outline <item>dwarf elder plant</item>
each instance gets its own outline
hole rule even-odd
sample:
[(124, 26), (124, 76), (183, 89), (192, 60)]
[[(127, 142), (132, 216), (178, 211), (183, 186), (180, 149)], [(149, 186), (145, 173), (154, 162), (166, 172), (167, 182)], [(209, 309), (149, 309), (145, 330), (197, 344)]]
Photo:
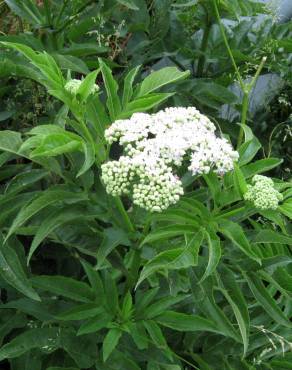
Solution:
[[(0, 132), (1, 178), (6, 184), (1, 190), (1, 211), (0, 281), (2, 292), (1, 301), (0, 362), (14, 370), (138, 369), (155, 370), (204, 369), (278, 369), (291, 368), (292, 324), (291, 296), (292, 288), (290, 219), (292, 212), (291, 183), (268, 177), (267, 173), (280, 164), (282, 159), (262, 157), (260, 143), (246, 123), (246, 112), (251, 85), (244, 85), (243, 115), (237, 142), (232, 143), (208, 117), (194, 107), (177, 107), (161, 108), (174, 93), (174, 87), (189, 75), (175, 67), (166, 67), (140, 78), (140, 66), (130, 70), (121, 82), (115, 79), (107, 63), (99, 58), (99, 68), (82, 79), (63, 75), (54, 58), (46, 53), (39, 53), (22, 44), (5, 42), (4, 46), (24, 55), (33, 67), (35, 79), (46, 87), (49, 93), (63, 103), (53, 122), (36, 126), (23, 133), (6, 130)], [(253, 84), (261, 70), (261, 64), (254, 78)]]

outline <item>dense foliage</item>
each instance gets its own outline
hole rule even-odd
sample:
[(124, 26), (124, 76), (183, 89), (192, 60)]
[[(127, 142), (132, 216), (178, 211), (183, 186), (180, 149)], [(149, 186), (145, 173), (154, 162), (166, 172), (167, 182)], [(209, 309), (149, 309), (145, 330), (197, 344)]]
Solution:
[(0, 70), (1, 85), (0, 186), (0, 368), (15, 370), (170, 370), (191, 369), (212, 370), (267, 369), (280, 370), (292, 368), (292, 193), (291, 168), (292, 22), (278, 23), (276, 12), (261, 1), (251, 0), (107, 0), (101, 1), (7, 0), (1, 3)]

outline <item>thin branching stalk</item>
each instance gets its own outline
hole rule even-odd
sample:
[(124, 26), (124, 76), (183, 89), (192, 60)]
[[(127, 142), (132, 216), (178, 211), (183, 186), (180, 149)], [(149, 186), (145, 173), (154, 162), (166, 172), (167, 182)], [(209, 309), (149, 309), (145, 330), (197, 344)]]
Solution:
[(257, 69), (255, 74), (252, 79), (250, 83), (244, 82), (237, 65), (230, 46), (228, 40), (226, 36), (225, 30), (221, 20), (217, 4), (217, 0), (213, 0), (214, 7), (217, 21), (223, 38), (224, 43), (228, 52), (229, 56), (233, 66), (241, 89), (243, 93), (242, 104), (241, 119), (240, 128), (237, 140), (237, 149), (239, 149), (242, 143), (243, 139), (244, 130), (243, 128), (247, 121), (247, 117), (249, 105), (249, 100), (251, 92), (256, 83), (259, 76), (262, 70), (267, 58), (263, 57), (260, 64)]
[(134, 232), (135, 230), (135, 229), (132, 223), (128, 214), (125, 209), (120, 197), (114, 197), (114, 201), (117, 208), (120, 213), (121, 216), (126, 227), (129, 232)]

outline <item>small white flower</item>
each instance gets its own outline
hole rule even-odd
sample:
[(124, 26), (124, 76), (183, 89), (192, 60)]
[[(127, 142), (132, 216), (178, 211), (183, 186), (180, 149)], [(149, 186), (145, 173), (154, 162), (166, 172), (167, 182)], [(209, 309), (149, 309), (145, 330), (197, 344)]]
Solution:
[[(82, 80), (76, 79), (70, 79), (65, 85), (65, 89), (69, 92), (74, 95), (76, 95), (79, 88), (82, 82)], [(96, 83), (93, 87), (91, 92), (92, 94), (98, 91), (99, 89), (99, 87)]]
[(106, 163), (102, 166), (102, 179), (108, 192), (113, 195), (132, 194), (134, 203), (152, 212), (160, 212), (178, 201), (183, 192), (181, 180), (175, 175), (176, 169), (186, 162), (190, 163), (188, 169), (195, 175), (207, 173), (212, 170), (221, 176), (226, 172), (233, 169), (233, 164), (238, 158), (238, 154), (226, 140), (215, 136), (215, 125), (194, 107), (171, 107), (153, 114), (136, 113), (129, 119), (116, 121), (105, 131), (105, 138), (109, 144), (118, 141), (124, 148), (124, 154), (119, 160)]
[(274, 188), (274, 184), (272, 179), (268, 177), (260, 175), (255, 175), (252, 179), (252, 185), (248, 185), (248, 190), (244, 195), (244, 199), (252, 202), (256, 208), (264, 210), (270, 209), (274, 210), (278, 208), (279, 201), (283, 200), (283, 195)]

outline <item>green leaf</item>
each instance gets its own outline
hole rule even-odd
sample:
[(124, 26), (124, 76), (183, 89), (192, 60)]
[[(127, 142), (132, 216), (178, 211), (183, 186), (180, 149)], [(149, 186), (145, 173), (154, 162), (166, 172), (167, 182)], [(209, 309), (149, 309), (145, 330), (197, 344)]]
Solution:
[(185, 332), (204, 331), (208, 331), (216, 333), (220, 333), (215, 323), (210, 320), (204, 318), (197, 315), (192, 315), (170, 311), (166, 311), (161, 315), (155, 318), (155, 321), (162, 325), (175, 330)]
[(104, 132), (106, 128), (110, 123), (110, 120), (105, 110), (104, 106), (97, 95), (94, 95), (87, 101), (86, 106), (86, 116), (95, 129), (101, 141), (102, 140), (104, 139)]
[(78, 177), (84, 174), (84, 173), (90, 169), (95, 162), (95, 150), (94, 143), (88, 142), (83, 142), (82, 144), (84, 155), (85, 157), (84, 162), (78, 173), (76, 177)]
[[(240, 343), (241, 343), (241, 338), (239, 334), (235, 329), (232, 323), (221, 308), (217, 303), (214, 297), (213, 291), (216, 286), (214, 284), (214, 279), (208, 278), (201, 284), (195, 270), (189, 270), (190, 284), (194, 299), (198, 302), (198, 309), (214, 321), (219, 332), (223, 335), (231, 338)], [(198, 294), (200, 298), (197, 298)]]
[(45, 299), (41, 301), (43, 302), (33, 300), (29, 298), (22, 298), (10, 301), (4, 305), (0, 305), (0, 309), (14, 309), (18, 312), (21, 312), (33, 317), (41, 321), (47, 321), (54, 320), (55, 318), (51, 311), (53, 304)]
[(60, 276), (53, 276), (39, 275), (31, 278), (32, 285), (36, 287), (45, 291), (71, 299), (75, 301), (82, 302), (86, 303), (94, 300), (94, 294), (92, 290), (86, 283), (78, 281), (68, 277)]
[(90, 72), (86, 64), (83, 60), (72, 55), (68, 55), (56, 54), (54, 52), (53, 56), (56, 61), (61, 68), (61, 69), (68, 70), (80, 73), (87, 75)]
[(22, 144), (21, 133), (12, 131), (6, 130), (2, 131), (0, 131), (0, 150), (11, 153), (16, 154), (17, 154), (18, 151)]
[(214, 272), (220, 260), (221, 256), (221, 246), (220, 239), (214, 235), (211, 236), (208, 232), (205, 232), (208, 244), (208, 249), (209, 253), (208, 264), (204, 273), (201, 279), (200, 278), (200, 282), (202, 282)]
[(281, 325), (291, 328), (292, 327), (292, 323), (288, 320), (286, 316), (281, 310), (276, 301), (275, 301), (267, 290), (260, 278), (253, 272), (243, 273), (251, 291), (256, 299), (271, 318)]
[(148, 76), (144, 79), (140, 86), (137, 97), (141, 97), (147, 95), (160, 88), (168, 84), (184, 79), (190, 75), (190, 72), (188, 71), (181, 72), (177, 67), (166, 67), (162, 69), (154, 72), (153, 72)]
[(240, 248), (242, 252), (252, 259), (261, 264), (261, 260), (260, 259), (254, 252), (240, 225), (228, 220), (220, 220), (219, 227), (220, 232), (233, 242), (236, 246)]
[(104, 82), (106, 91), (107, 93), (107, 108), (108, 108), (111, 119), (113, 121), (117, 118), (121, 110), (121, 106), (119, 97), (117, 91), (118, 93), (118, 85), (114, 78), (113, 77), (112, 72), (108, 66), (99, 58), (98, 61), (99, 61), (100, 67)]
[(29, 1), (29, 5), (27, 0), (5, 0), (5, 2), (13, 12), (21, 18), (24, 18), (25, 20), (33, 25), (37, 26), (41, 25), (45, 23), (45, 20), (38, 7), (33, 1)]
[(107, 327), (108, 325), (111, 321), (113, 317), (113, 316), (108, 313), (102, 308), (100, 306), (99, 310), (100, 309), (99, 315), (96, 316), (87, 321), (81, 325), (77, 333), (77, 336), (98, 332), (100, 330)]
[(80, 261), (85, 271), (91, 287), (100, 301), (102, 301), (104, 297), (104, 287), (98, 272), (94, 267), (84, 260)]
[(222, 287), (219, 281), (220, 288), (222, 288), (221, 291), (232, 308), (239, 327), (244, 347), (243, 356), (245, 356), (247, 352), (249, 343), (249, 330), (250, 322), (248, 308), (246, 302), (239, 286), (232, 271), (224, 267), (224, 268), (220, 277), (222, 277)]
[(185, 234), (191, 234), (197, 232), (197, 228), (191, 225), (178, 225), (176, 226), (168, 226), (161, 228), (158, 229), (150, 233), (146, 236), (141, 244), (141, 246), (147, 243), (151, 243), (175, 237), (184, 235)]
[(121, 317), (122, 317), (124, 321), (126, 321), (131, 317), (133, 304), (131, 293), (128, 291), (124, 298), (121, 313)]
[(87, 369), (92, 368), (96, 361), (97, 355), (97, 350), (95, 340), (90, 336), (84, 336), (81, 341), (76, 335), (75, 330), (69, 329), (61, 329), (61, 331), (59, 327), (61, 338), (61, 343), (62, 347), (74, 361), (80, 369)]
[(218, 109), (224, 104), (228, 104), (235, 103), (238, 99), (236, 95), (231, 91), (227, 88), (217, 83), (204, 81), (203, 79), (194, 79), (189, 82), (192, 86), (191, 94), (199, 103), (205, 105), (214, 109)]
[(139, 10), (139, 7), (137, 6), (135, 1), (133, 0), (117, 0), (118, 2), (119, 3), (132, 10)]
[(96, 259), (97, 261), (97, 268), (101, 268), (106, 258), (117, 246), (121, 244), (126, 246), (130, 246), (132, 244), (131, 243), (128, 238), (126, 233), (121, 229), (113, 228), (109, 228), (104, 230), (104, 237), (101, 244), (98, 248)]
[(109, 330), (103, 342), (102, 353), (103, 351), (103, 361), (105, 362), (108, 358), (117, 345), (122, 335), (122, 331), (121, 330), (116, 328), (113, 328)]
[(37, 292), (33, 289), (31, 284), (23, 269), (22, 265), (16, 252), (8, 245), (3, 245), (3, 238), (1, 234), (0, 236), (1, 240), (0, 245), (0, 274), (3, 279), (9, 284), (26, 296), (34, 300), (39, 301), (41, 300)]
[(243, 174), (245, 178), (253, 177), (256, 173), (257, 174), (269, 171), (274, 168), (279, 166), (283, 161), (282, 159), (274, 158), (265, 158), (267, 159), (262, 159), (255, 162), (249, 164), (241, 168)]
[(29, 204), (23, 207), (17, 215), (12, 224), (7, 235), (5, 241), (21, 226), (26, 222), (33, 216), (43, 209), (49, 206), (58, 202), (62, 202), (67, 201), (71, 203), (75, 203), (79, 201), (86, 200), (87, 198), (86, 194), (80, 193), (75, 193), (67, 191), (61, 190), (56, 190), (52, 189), (54, 190), (49, 190), (43, 194), (40, 195)]
[(36, 52), (28, 46), (18, 43), (2, 42), (5, 46), (13, 48), (22, 53), (25, 57), (29, 59), (31, 63), (39, 69), (45, 79), (47, 87), (53, 89), (58, 89), (62, 90), (64, 85), (65, 80), (64, 79), (60, 69), (52, 56), (51, 56), (45, 52), (41, 53)]
[(284, 289), (290, 293), (292, 293), (292, 275), (288, 273), (288, 272), (285, 268), (281, 267), (278, 267), (274, 273), (273, 276), (277, 283)]
[(47, 176), (49, 173), (48, 171), (41, 169), (30, 169), (29, 171), (21, 173), (17, 175), (9, 182), (8, 183), (6, 188), (5, 191), (6, 194), (15, 194), (26, 189), (26, 188)]
[(61, 134), (59, 133), (57, 134), (51, 134), (46, 136), (42, 139), (40, 144), (31, 152), (30, 156), (31, 158), (38, 157), (48, 157), (55, 156), (76, 151), (80, 150), (82, 147), (82, 140), (72, 140), (71, 136), (66, 133)]
[(291, 246), (292, 244), (292, 237), (282, 234), (282, 233), (266, 229), (268, 230), (260, 230), (255, 236), (252, 241), (254, 243), (273, 243), (286, 244)]
[(77, 96), (78, 94), (81, 98), (81, 101), (84, 102), (86, 101), (88, 97), (92, 92), (94, 88), (96, 80), (96, 78), (99, 72), (99, 70), (95, 70), (97, 71), (93, 71), (86, 76), (84, 80), (83, 79), (77, 91)]
[(155, 257), (146, 264), (143, 269), (141, 273), (138, 281), (136, 287), (143, 281), (152, 274), (160, 270), (178, 270), (187, 268), (192, 266), (196, 266), (198, 261), (198, 257), (199, 249), (202, 243), (203, 239), (203, 232), (200, 231), (193, 236), (187, 243), (185, 247), (177, 248), (161, 252)]
[(241, 170), (237, 164), (234, 164), (233, 180), (234, 180), (235, 189), (237, 189), (240, 195), (243, 196), (247, 191), (247, 184), (245, 180), (245, 178)]
[[(76, 220), (80, 220), (80, 214), (84, 212), (85, 210), (79, 207), (75, 207), (71, 205), (62, 209), (56, 209), (47, 216), (43, 221), (38, 228), (35, 234), (34, 238), (30, 247), (29, 253), (27, 259), (27, 263), (28, 265), (33, 254), (45, 238), (49, 236), (53, 231), (66, 223)], [(83, 218), (88, 219), (94, 218), (95, 214), (87, 213)]]
[(179, 207), (181, 208), (168, 209), (161, 213), (158, 213), (151, 215), (151, 220), (156, 221), (163, 221), (172, 222), (176, 224), (188, 224), (193, 225), (198, 228), (200, 220), (197, 216), (196, 214), (192, 209), (191, 213), (189, 210), (180, 209), (183, 207)]
[(287, 217), (291, 219), (292, 219), (292, 198), (291, 198), (287, 200), (280, 206), (278, 208), (281, 212), (283, 214)]
[(146, 331), (144, 327), (140, 321), (136, 322), (130, 322), (126, 324), (129, 329), (130, 334), (132, 338), (139, 350), (144, 350), (148, 348), (149, 346), (149, 339), (147, 335)]
[(251, 137), (253, 138), (249, 140), (242, 144), (239, 150), (239, 166), (242, 166), (250, 162), (255, 156), (261, 147), (261, 145), (259, 141), (256, 137)]
[(276, 359), (278, 360), (273, 360), (270, 362), (271, 368), (269, 369), (278, 370), (290, 370), (292, 369), (292, 365), (291, 361), (283, 359)]
[(118, 116), (117, 118), (119, 119), (123, 119), (128, 118), (134, 113), (139, 112), (144, 112), (149, 110), (154, 107), (155, 107), (170, 97), (174, 95), (174, 93), (157, 93), (155, 94), (151, 94), (145, 97), (142, 97), (134, 100), (128, 103), (123, 110)]
[(118, 292), (116, 283), (110, 272), (107, 271), (105, 274), (105, 278), (104, 283), (105, 288), (106, 302), (107, 308), (110, 313), (114, 315), (116, 314), (119, 307)]
[(133, 93), (133, 85), (135, 78), (141, 67), (142, 66), (137, 66), (130, 70), (124, 79), (124, 87), (123, 91), (122, 104), (124, 108), (126, 108), (125, 107), (132, 97)]
[(99, 314), (103, 311), (96, 303), (86, 303), (88, 304), (84, 304), (76, 306), (64, 312), (63, 312), (57, 316), (58, 320), (66, 320), (64, 321), (73, 320), (82, 320), (86, 319), (91, 318)]
[(143, 321), (143, 325), (144, 325), (148, 333), (155, 345), (159, 348), (167, 349), (168, 348), (167, 343), (162, 331), (157, 323), (153, 320), (147, 320)]
[(164, 297), (154, 302), (146, 307), (144, 307), (143, 313), (143, 317), (146, 319), (152, 319), (160, 315), (173, 306), (189, 298), (189, 294), (179, 294), (175, 296)]
[(27, 330), (25, 332), (19, 335), (8, 343), (1, 347), (0, 352), (0, 361), (17, 357), (31, 350), (36, 348), (40, 348), (51, 349), (51, 351), (55, 350), (60, 347), (60, 343), (59, 328), (39, 328), (35, 329)]

